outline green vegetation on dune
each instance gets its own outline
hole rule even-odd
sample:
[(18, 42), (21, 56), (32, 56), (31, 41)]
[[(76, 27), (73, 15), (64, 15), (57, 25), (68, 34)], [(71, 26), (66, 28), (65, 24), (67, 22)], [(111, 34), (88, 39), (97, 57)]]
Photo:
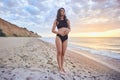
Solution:
[(0, 29), (0, 35), (1, 37), (5, 37), (6, 35), (7, 34), (3, 33), (2, 29)]

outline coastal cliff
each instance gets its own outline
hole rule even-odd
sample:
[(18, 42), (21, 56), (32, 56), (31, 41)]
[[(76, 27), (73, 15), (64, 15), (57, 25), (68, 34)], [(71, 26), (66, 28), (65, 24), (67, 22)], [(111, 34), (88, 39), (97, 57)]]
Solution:
[(42, 37), (36, 33), (32, 32), (34, 31), (30, 31), (26, 28), (23, 28), (9, 22), (5, 20), (0, 18), (0, 37)]

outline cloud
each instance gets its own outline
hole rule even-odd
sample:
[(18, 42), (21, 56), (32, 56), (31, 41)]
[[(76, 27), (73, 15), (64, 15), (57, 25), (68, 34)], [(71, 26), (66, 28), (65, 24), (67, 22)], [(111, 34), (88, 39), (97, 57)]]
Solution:
[(24, 8), (24, 9), (30, 13), (30, 14), (34, 16), (34, 15), (38, 15), (40, 12), (40, 11), (37, 7), (33, 6), (28, 6)]
[[(96, 30), (99, 28), (100, 31), (104, 31), (103, 26), (108, 26), (107, 27), (105, 30), (109, 30), (115, 28), (113, 29), (119, 28), (118, 25), (120, 25), (119, 20), (120, 22), (120, 1), (118, 0), (55, 0), (34, 0), (0, 0), (0, 17), (6, 20), (19, 26), (28, 28), (28, 29), (41, 34), (43, 35), (47, 35), (51, 34), (51, 30), (53, 23), (53, 22), (56, 17), (57, 11), (60, 7), (64, 7), (66, 10), (67, 17), (70, 19), (72, 29), (77, 31), (77, 32), (81, 31), (85, 31), (85, 28), (87, 32), (90, 31), (95, 31), (94, 27), (97, 25)], [(87, 26), (91, 26), (90, 28)], [(103, 25), (102, 26), (98, 26), (101, 25)]]

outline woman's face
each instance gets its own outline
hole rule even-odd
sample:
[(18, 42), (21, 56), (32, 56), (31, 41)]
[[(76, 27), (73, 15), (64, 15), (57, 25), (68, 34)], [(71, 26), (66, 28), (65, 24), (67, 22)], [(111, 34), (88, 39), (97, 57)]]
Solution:
[(60, 12), (61, 16), (65, 15), (65, 13), (64, 9), (61, 9)]

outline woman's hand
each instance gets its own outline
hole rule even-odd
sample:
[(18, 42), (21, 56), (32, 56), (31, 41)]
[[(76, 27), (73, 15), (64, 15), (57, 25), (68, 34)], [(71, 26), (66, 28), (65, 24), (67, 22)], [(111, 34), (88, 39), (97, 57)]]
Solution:
[(59, 33), (62, 37), (63, 36), (65, 35), (64, 31), (58, 31), (58, 35)]
[(68, 33), (69, 35), (70, 29), (66, 28), (61, 28), (63, 29), (58, 30), (58, 34), (62, 35), (63, 36), (67, 35)]
[(64, 32), (65, 35), (69, 34), (70, 30), (71, 29), (66, 29)]

